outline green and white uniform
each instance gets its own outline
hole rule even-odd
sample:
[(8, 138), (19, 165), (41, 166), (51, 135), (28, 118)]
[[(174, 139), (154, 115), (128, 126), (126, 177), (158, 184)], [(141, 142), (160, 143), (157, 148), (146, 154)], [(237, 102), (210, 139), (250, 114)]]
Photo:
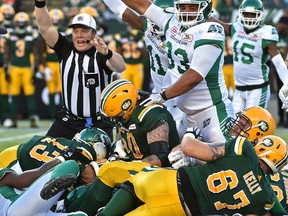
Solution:
[[(181, 76), (184, 72), (191, 68), (198, 72), (204, 79), (198, 84), (186, 93), (177, 97), (176, 100), (178, 106), (187, 116), (189, 126), (195, 126), (202, 130), (203, 137), (203, 141), (212, 142), (224, 141), (226, 140), (223, 134), (224, 124), (227, 117), (233, 117), (234, 114), (231, 102), (228, 98), (228, 94), (223, 75), (222, 68), (224, 61), (224, 57), (223, 52), (224, 48), (225, 36), (223, 27), (219, 24), (212, 22), (202, 23), (189, 28), (183, 28), (176, 18), (175, 13), (172, 17), (168, 17), (163, 13), (156, 16), (148, 15), (146, 17), (156, 23), (159, 27), (164, 29), (166, 40), (166, 50), (169, 60), (169, 68), (168, 73), (170, 76), (171, 83), (164, 83), (163, 86), (174, 84)], [(221, 49), (219, 56), (206, 56), (215, 60), (214, 64), (209, 68), (200, 61), (193, 61), (195, 51), (203, 48), (215, 47), (215, 45)], [(166, 20), (157, 17), (166, 17)]]
[(260, 106), (266, 108), (270, 97), (270, 88), (268, 84), (269, 80), (269, 68), (266, 63), (269, 57), (266, 47), (270, 44), (278, 42), (279, 38), (278, 34), (275, 28), (269, 25), (263, 25), (250, 33), (246, 33), (243, 26), (239, 20), (231, 25), (230, 29), (232, 40), (230, 47), (233, 51), (234, 74), (235, 80), (236, 90), (233, 97), (233, 103), (234, 111), (236, 112), (252, 106)]
[[(70, 160), (62, 163), (53, 168), (34, 182), (30, 187), (25, 190), (21, 191), (9, 186), (0, 185), (0, 215), (11, 216), (30, 216), (34, 215), (43, 216), (87, 216), (86, 214), (81, 212), (69, 213), (55, 213), (49, 210), (57, 201), (64, 192), (64, 190), (60, 191), (54, 196), (48, 200), (41, 199), (40, 192), (47, 181), (51, 180), (64, 175), (68, 174), (72, 174), (77, 176), (79, 172), (79, 168), (77, 162)], [(9, 168), (0, 169), (0, 180), (5, 175), (14, 171)]]

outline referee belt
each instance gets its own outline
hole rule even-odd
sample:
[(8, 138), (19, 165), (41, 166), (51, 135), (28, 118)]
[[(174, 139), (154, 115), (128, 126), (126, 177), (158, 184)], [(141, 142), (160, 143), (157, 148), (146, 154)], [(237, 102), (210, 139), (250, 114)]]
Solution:
[(269, 81), (267, 81), (261, 84), (253, 85), (240, 86), (236, 86), (236, 89), (240, 91), (247, 91), (251, 90), (258, 89), (265, 87), (269, 85)]
[(91, 118), (93, 122), (102, 121), (103, 119), (101, 114), (100, 113), (96, 113), (96, 115), (89, 117), (80, 117), (73, 114), (68, 110), (65, 107), (65, 112), (67, 117), (71, 120), (77, 121), (81, 121), (86, 122), (87, 120), (87, 119)]

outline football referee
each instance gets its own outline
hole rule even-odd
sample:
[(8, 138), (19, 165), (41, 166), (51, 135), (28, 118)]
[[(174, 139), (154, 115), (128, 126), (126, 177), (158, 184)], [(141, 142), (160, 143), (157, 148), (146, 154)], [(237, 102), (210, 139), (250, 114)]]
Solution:
[(35, 0), (35, 16), (39, 30), (44, 39), (49, 46), (54, 49), (59, 59), (62, 84), (63, 91), (62, 95), (63, 99), (63, 109), (55, 114), (55, 120), (48, 131), (46, 135), (54, 137), (64, 137), (68, 139), (72, 139), (76, 133), (87, 127), (97, 127), (102, 129), (111, 136), (113, 126), (102, 117), (99, 113), (99, 100), (101, 91), (112, 81), (112, 72), (123, 72), (126, 68), (125, 63), (121, 55), (110, 50), (105, 43), (102, 38), (96, 35), (96, 22), (93, 17), (85, 13), (76, 15), (68, 27), (72, 28), (72, 41), (70, 41), (59, 33), (54, 27), (47, 9), (45, 0)]

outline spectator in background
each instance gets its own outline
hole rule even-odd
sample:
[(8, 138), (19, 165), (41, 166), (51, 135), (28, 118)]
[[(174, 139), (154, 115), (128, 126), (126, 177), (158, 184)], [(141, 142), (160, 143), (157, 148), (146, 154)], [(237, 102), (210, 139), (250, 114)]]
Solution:
[(41, 34), (44, 39), (49, 46), (54, 49), (59, 59), (61, 72), (62, 85), (63, 109), (55, 115), (55, 120), (46, 135), (54, 137), (64, 137), (71, 140), (75, 134), (88, 127), (94, 126), (104, 130), (112, 139), (112, 131), (113, 125), (104, 120), (102, 116), (99, 112), (99, 99), (101, 91), (112, 81), (112, 72), (123, 72), (126, 67), (123, 59), (120, 54), (110, 51), (103, 40), (96, 33), (96, 22), (93, 17), (85, 13), (76, 15), (69, 26), (72, 30), (72, 42), (59, 33), (53, 25), (44, 0), (35, 0), (35, 15), (38, 27)]
[[(276, 25), (276, 28), (278, 32), (279, 38), (279, 40), (277, 44), (278, 49), (284, 61), (288, 51), (288, 16), (282, 16)], [(288, 113), (280, 107), (282, 107), (282, 102), (278, 97), (278, 111), (279, 119), (278, 126), (287, 127), (288, 127)], [(283, 83), (279, 77), (279, 76), (274, 65), (270, 63), (271, 75), (275, 82), (274, 84), (275, 86), (275, 91), (278, 92), (281, 88), (283, 84)]]

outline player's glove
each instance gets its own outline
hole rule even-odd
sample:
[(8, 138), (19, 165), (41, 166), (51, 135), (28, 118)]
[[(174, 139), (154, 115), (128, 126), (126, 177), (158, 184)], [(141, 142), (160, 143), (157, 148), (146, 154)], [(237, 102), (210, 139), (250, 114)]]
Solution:
[(89, 156), (88, 154), (87, 156), (83, 154), (83, 150), (81, 149), (75, 148), (77, 149), (70, 149), (68, 148), (61, 152), (60, 157), (61, 155), (64, 159), (65, 160), (74, 160), (78, 162), (78, 164), (87, 164), (91, 162), (92, 160), (92, 158), (88, 158)]
[(49, 67), (45, 67), (44, 70), (44, 76), (46, 81), (50, 81), (52, 79), (51, 75), (52, 77), (53, 72)]
[(196, 162), (195, 159), (185, 155), (182, 151), (173, 151), (175, 152), (171, 152), (168, 156), (168, 158), (174, 169), (177, 169), (183, 166), (190, 166), (195, 165)]
[(156, 104), (160, 104), (165, 102), (167, 99), (165, 95), (165, 93), (161, 92), (163, 93), (154, 93), (150, 94), (150, 96), (146, 99), (145, 99), (139, 104), (144, 106), (145, 106), (145, 107), (150, 105), (154, 103)]
[(188, 127), (186, 130), (185, 134), (190, 133), (188, 134), (193, 134), (195, 138), (195, 139), (199, 140), (203, 139), (202, 138), (201, 130), (199, 128), (195, 127)]
[(121, 159), (126, 160), (130, 159), (129, 158), (126, 153), (125, 151), (122, 143), (121, 140), (119, 140), (114, 144), (114, 148), (112, 147), (114, 149), (112, 153), (108, 158), (108, 160), (109, 162)]
[(278, 95), (279, 95), (279, 97), (282, 102), (283, 103), (282, 108), (283, 109), (287, 112), (288, 112), (288, 82), (286, 82), (281, 88)]

